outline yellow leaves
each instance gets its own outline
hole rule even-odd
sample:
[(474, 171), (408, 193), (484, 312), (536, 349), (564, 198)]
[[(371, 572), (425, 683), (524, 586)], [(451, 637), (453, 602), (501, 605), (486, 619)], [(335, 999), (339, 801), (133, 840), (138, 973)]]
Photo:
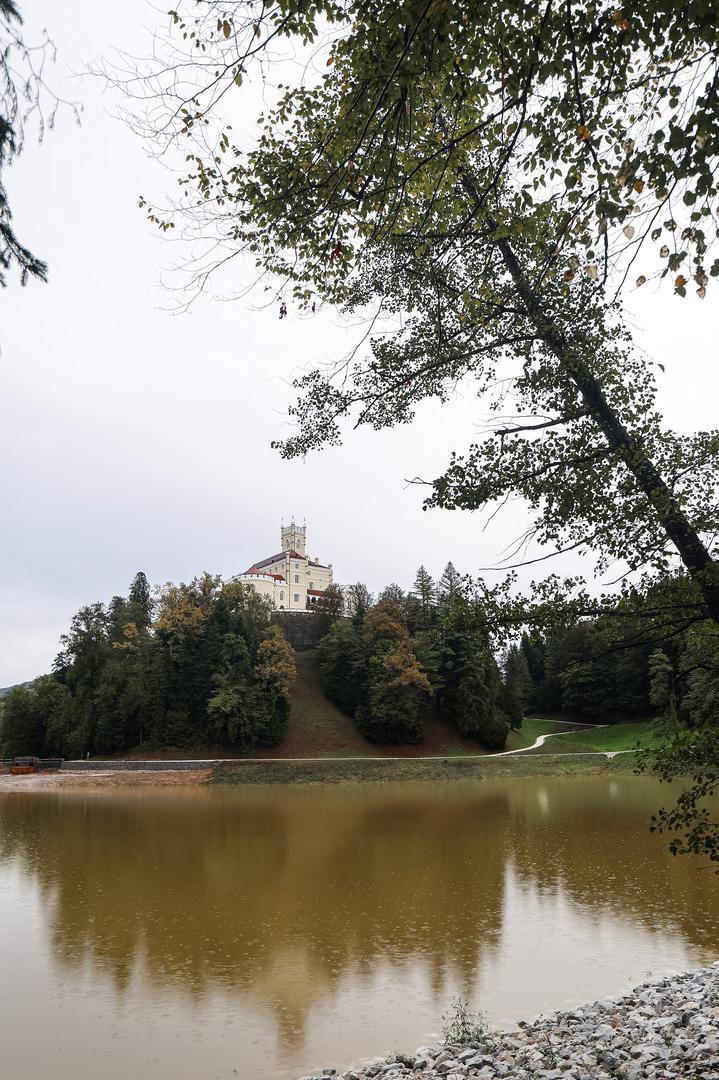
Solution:
[(223, 34), (226, 39), (230, 37), (232, 30), (231, 24), (225, 19), (221, 24), (221, 29)]
[(598, 268), (595, 264), (590, 264), (585, 268), (585, 272), (592, 281), (596, 281), (598, 277)]
[(585, 141), (589, 139), (591, 133), (589, 128), (585, 125), (579, 125), (577, 128), (577, 132), (581, 139)]
[(634, 191), (640, 194), (643, 190), (645, 186), (645, 182), (641, 179), (636, 179), (632, 186)]
[(635, 233), (634, 227), (628, 224), (623, 230), (624, 235), (631, 240)]
[(698, 289), (697, 290), (697, 295), (700, 299), (704, 299), (706, 295), (706, 288), (703, 286)]
[(666, 244), (661, 246), (660, 253), (659, 252), (661, 258), (667, 258), (669, 255), (669, 248)]
[(680, 274), (676, 278), (674, 283), (677, 288), (684, 288), (687, 283), (687, 279), (684, 275)]
[(694, 276), (694, 280), (700, 287), (704, 287), (708, 282), (708, 278), (706, 274), (702, 269), (698, 269)]
[(636, 287), (641, 287), (646, 281), (647, 280), (645, 275), (640, 275), (636, 280)]
[(294, 656), (294, 651), (278, 627), (272, 626), (258, 647), (256, 656), (255, 675), (259, 684), (268, 690), (273, 690), (286, 699), (289, 695), (289, 689), (296, 676), (296, 666)]
[(617, 28), (622, 31), (626, 31), (630, 29), (631, 22), (625, 17), (621, 8), (614, 10), (612, 14), (612, 20)]

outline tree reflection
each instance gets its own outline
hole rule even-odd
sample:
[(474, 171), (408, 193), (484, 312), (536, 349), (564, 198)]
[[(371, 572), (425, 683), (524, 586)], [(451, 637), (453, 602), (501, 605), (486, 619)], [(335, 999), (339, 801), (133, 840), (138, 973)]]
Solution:
[[(471, 988), (499, 945), (510, 868), (512, 888), (558, 892), (582, 909), (676, 928), (692, 942), (703, 943), (719, 912), (717, 895), (686, 861), (672, 860), (646, 828), (657, 792), (634, 779), (585, 778), (300, 789), (288, 787), (219, 791), (41, 793), (0, 797), (0, 861), (12, 861), (41, 887), (56, 960), (71, 970), (90, 960), (123, 991), (138, 968), (158, 994), (172, 990), (200, 999), (212, 992), (240, 993), (272, 1007), (285, 1043), (300, 1039), (309, 1009), (332, 994), (346, 975), (370, 980), (382, 964), (392, 964), (401, 982), (403, 971), (421, 963), (431, 991), (439, 997), (450, 982)], [(616, 798), (607, 785), (620, 783)]]

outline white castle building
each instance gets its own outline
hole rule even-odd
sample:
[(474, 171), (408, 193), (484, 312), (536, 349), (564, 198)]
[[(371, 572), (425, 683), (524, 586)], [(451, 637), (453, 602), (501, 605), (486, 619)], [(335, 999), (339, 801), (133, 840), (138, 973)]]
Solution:
[(298, 526), (293, 522), (287, 526), (281, 525), (281, 552), (256, 562), (245, 573), (234, 576), (233, 581), (252, 586), (260, 595), (268, 597), (276, 610), (297, 611), (311, 611), (333, 581), (332, 564), (322, 564), (319, 560), (310, 558), (306, 554), (306, 525)]

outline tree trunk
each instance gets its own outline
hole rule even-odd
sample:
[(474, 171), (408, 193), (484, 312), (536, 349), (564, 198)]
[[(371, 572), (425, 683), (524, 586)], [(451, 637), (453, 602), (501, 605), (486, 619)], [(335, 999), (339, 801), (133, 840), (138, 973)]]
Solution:
[(505, 238), (494, 241), (539, 336), (544, 343), (560, 361), (568, 377), (574, 382), (588, 411), (603, 433), (610, 448), (618, 453), (653, 507), (662, 526), (676, 548), (684, 565), (701, 591), (707, 606), (708, 615), (719, 625), (719, 563), (713, 559), (639, 441), (631, 436), (606, 398), (600, 384), (583, 366), (572, 363), (570, 343), (562, 332), (543, 313), (540, 302), (530, 285), (509, 242)]

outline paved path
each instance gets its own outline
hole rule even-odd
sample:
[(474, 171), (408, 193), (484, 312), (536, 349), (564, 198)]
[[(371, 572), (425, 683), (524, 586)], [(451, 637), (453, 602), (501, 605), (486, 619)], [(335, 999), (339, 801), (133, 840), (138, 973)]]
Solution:
[[(539, 736), (531, 746), (492, 754), (451, 754), (404, 757), (386, 756), (296, 757), (252, 757), (232, 758), (160, 760), (156, 759), (115, 759), (111, 760), (81, 759), (64, 762), (63, 769), (69, 771), (171, 771), (210, 768), (220, 764), (258, 763), (293, 763), (367, 761), (398, 761), (490, 760), (500, 757), (526, 753), (542, 746), (547, 739), (566, 732), (555, 732)], [(620, 753), (634, 753), (634, 750), (609, 751), (592, 751), (555, 753), (544, 755), (550, 757), (581, 756), (604, 756), (610, 759)], [(609, 726), (568, 721), (549, 720), (527, 717), (538, 722), (564, 725), (574, 730), (583, 729), (605, 728)]]

